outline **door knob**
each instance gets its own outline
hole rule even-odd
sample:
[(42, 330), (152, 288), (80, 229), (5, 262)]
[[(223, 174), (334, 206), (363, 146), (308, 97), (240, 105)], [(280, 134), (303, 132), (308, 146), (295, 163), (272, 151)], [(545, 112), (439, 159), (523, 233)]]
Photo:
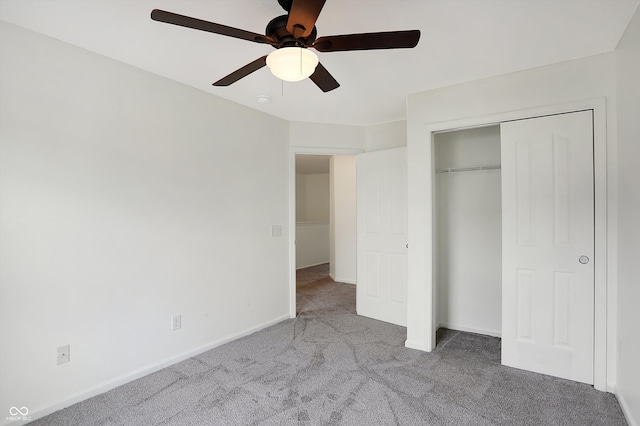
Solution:
[(590, 260), (589, 257), (582, 255), (584, 256), (580, 256), (578, 260), (580, 264), (588, 264)]

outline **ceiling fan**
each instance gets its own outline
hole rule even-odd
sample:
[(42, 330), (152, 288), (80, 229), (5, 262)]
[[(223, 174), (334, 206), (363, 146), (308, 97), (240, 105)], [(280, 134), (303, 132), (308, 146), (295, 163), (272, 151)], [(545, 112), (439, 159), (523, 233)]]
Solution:
[(316, 21), (324, 5), (326, 0), (277, 0), (289, 14), (276, 17), (269, 22), (264, 35), (157, 9), (151, 11), (151, 18), (157, 21), (227, 36), (270, 45), (278, 50), (259, 58), (215, 82), (213, 86), (226, 86), (230, 85), (267, 65), (276, 76), (286, 81), (296, 81), (309, 77), (324, 93), (336, 89), (340, 85), (329, 72), (319, 63), (316, 55), (307, 49), (311, 48), (321, 52), (382, 49), (411, 48), (416, 46), (420, 37), (420, 30), (380, 32), (317, 37)]

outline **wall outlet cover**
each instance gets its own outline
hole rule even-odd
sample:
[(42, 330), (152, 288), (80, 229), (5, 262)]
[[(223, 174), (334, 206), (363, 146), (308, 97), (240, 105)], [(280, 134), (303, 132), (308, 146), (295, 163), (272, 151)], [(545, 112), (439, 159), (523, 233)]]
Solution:
[(68, 363), (70, 360), (70, 345), (68, 345), (70, 344), (64, 345), (57, 348), (57, 365)]
[(174, 314), (171, 318), (171, 330), (174, 331), (179, 330), (181, 327), (181, 315), (179, 314), (175, 315)]

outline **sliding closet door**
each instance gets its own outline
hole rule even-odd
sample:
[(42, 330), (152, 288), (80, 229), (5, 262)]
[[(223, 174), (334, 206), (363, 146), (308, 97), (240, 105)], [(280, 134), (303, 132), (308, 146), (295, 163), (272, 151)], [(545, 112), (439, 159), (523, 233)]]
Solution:
[(594, 293), (594, 200), (592, 111), (586, 111), (505, 123), (501, 125), (503, 222), (502, 364), (586, 383), (593, 383)]
[(361, 154), (357, 155), (357, 289), (356, 308), (359, 315), (365, 316), (399, 325), (406, 326), (407, 318), (406, 296), (407, 276), (407, 151), (404, 147)]

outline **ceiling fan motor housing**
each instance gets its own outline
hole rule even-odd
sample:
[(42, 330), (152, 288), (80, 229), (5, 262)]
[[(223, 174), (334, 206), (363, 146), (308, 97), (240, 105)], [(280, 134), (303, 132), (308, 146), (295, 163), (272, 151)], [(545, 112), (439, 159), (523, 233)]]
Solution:
[(278, 2), (285, 11), (289, 12), (291, 9), (293, 2), (293, 0), (278, 0)]
[(317, 36), (317, 30), (315, 26), (309, 36), (297, 39), (288, 31), (286, 27), (288, 19), (288, 15), (281, 15), (271, 20), (267, 26), (265, 31), (265, 35), (275, 40), (274, 47), (278, 48), (287, 47), (306, 47), (312, 44), (315, 40)]

